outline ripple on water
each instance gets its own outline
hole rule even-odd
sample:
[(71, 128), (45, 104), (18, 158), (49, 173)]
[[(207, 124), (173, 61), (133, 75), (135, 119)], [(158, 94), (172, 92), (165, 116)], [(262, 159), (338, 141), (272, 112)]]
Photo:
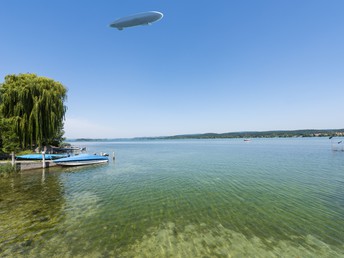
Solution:
[[(247, 257), (344, 257), (343, 186), (343, 155), (331, 156), (321, 149), (300, 140), (286, 141), (272, 139), (246, 145), (241, 144), (237, 141), (218, 141), (162, 142), (116, 145), (118, 155), (114, 164), (63, 170), (57, 169), (46, 173), (44, 178), (39, 174), (0, 181), (0, 219), (5, 222), (0, 224), (0, 256), (35, 257)], [(91, 144), (92, 148), (111, 153), (114, 144)]]
[(214, 227), (209, 227), (203, 223), (196, 225), (189, 224), (183, 228), (179, 228), (176, 224), (171, 222), (160, 225), (158, 228), (151, 228), (147, 234), (137, 241), (121, 254), (124, 257), (341, 257), (344, 253), (339, 249), (332, 249), (325, 243), (310, 235), (305, 236), (302, 240), (302, 244), (296, 244), (300, 237), (290, 236), (294, 241), (267, 239), (262, 239), (255, 236), (248, 238), (244, 235), (235, 231), (227, 229), (220, 224)]

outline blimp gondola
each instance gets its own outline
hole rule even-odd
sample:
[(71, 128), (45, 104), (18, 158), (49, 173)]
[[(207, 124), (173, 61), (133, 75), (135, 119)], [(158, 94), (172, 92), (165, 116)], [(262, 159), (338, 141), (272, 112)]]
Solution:
[(150, 24), (159, 20), (162, 19), (163, 15), (161, 12), (153, 11), (148, 11), (150, 12), (145, 12), (132, 15), (121, 18), (116, 20), (112, 23), (111, 22), (110, 27), (116, 28), (119, 30), (123, 30), (124, 28), (136, 26), (141, 25), (150, 25)]

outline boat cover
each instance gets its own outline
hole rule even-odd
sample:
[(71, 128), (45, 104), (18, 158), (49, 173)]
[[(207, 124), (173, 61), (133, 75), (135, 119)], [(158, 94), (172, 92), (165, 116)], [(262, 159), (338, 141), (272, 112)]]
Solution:
[[(15, 157), (19, 160), (41, 160), (43, 159), (42, 154), (29, 154), (25, 155), (21, 155)], [(68, 155), (66, 154), (45, 154), (45, 159), (47, 160), (51, 160), (63, 158), (68, 157)]]
[(66, 162), (86, 161), (103, 160), (108, 160), (108, 157), (101, 156), (97, 155), (85, 154), (80, 154), (75, 156), (54, 160), (55, 163)]

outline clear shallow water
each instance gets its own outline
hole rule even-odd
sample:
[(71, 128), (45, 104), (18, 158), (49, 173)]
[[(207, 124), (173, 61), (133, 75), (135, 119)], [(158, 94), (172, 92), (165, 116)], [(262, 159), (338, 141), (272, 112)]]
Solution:
[(0, 256), (13, 257), (215, 257), (344, 257), (344, 152), (333, 152), (328, 138), (293, 139), (254, 139), (248, 143), (238, 140), (193, 140), (98, 143), (80, 143), (75, 145), (86, 146), (90, 152), (116, 152), (116, 161), (105, 165), (68, 169), (54, 168), (49, 170), (28, 172), (14, 178), (0, 178)]

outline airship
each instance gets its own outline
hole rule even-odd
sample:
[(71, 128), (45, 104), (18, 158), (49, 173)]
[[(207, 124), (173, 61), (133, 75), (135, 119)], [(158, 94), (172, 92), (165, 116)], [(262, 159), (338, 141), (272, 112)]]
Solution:
[(118, 29), (119, 30), (123, 30), (124, 28), (136, 26), (141, 25), (150, 25), (150, 24), (159, 20), (164, 16), (161, 12), (153, 11), (147, 11), (149, 12), (145, 12), (132, 15), (128, 16), (118, 19), (112, 23), (111, 22), (110, 27), (113, 27)]

